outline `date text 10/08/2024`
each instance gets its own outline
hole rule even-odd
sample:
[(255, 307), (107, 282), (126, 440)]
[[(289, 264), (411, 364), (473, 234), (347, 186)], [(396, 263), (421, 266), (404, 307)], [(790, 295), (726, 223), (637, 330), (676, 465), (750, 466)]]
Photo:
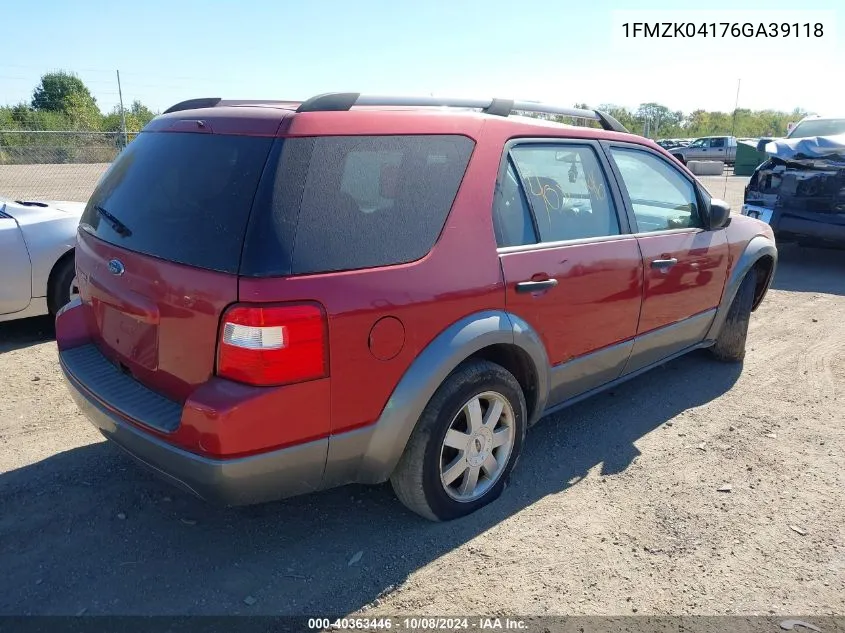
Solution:
[(752, 23), (724, 22), (697, 23), (693, 22), (626, 22), (621, 25), (626, 38), (772, 38), (824, 38), (824, 24), (820, 22), (811, 23), (787, 22)]
[(307, 627), (312, 630), (398, 630), (421, 631), (452, 630), (526, 630), (528, 625), (523, 620), (497, 617), (489, 618), (480, 617), (462, 618), (414, 617), (392, 618), (388, 617), (356, 618), (309, 618)]

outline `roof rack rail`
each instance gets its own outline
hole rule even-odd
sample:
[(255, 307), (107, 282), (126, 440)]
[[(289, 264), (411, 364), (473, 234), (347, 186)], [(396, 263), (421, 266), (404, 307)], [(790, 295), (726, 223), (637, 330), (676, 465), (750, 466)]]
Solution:
[(219, 106), (235, 106), (282, 105), (298, 105), (302, 100), (224, 100), (220, 98), (197, 98), (180, 102), (170, 107), (162, 113), (165, 114), (186, 110), (208, 108)]
[(604, 130), (628, 133), (627, 129), (611, 115), (601, 111), (566, 107), (534, 101), (517, 101), (499, 98), (475, 98), (413, 97), (365, 95), (358, 93), (324, 93), (303, 101), (295, 100), (223, 100), (219, 98), (200, 98), (187, 100), (176, 104), (165, 110), (164, 114), (185, 110), (207, 108), (219, 106), (254, 105), (297, 105), (296, 112), (341, 111), (348, 111), (354, 106), (452, 107), (458, 108), (479, 109), (488, 114), (507, 117), (513, 112), (527, 112), (560, 115), (597, 121)]
[(601, 111), (566, 107), (531, 101), (519, 101), (497, 98), (452, 98), (419, 96), (415, 97), (365, 95), (358, 93), (324, 93), (301, 102), (296, 112), (345, 111), (355, 106), (398, 106), (421, 107), (449, 107), (479, 109), (488, 114), (507, 117), (513, 111), (553, 114), (598, 121), (604, 130), (628, 133), (627, 129), (613, 117)]

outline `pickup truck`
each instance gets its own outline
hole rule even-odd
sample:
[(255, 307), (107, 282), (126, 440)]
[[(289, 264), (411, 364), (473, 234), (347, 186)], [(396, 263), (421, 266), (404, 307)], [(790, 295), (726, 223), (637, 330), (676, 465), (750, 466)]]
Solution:
[(730, 136), (711, 136), (698, 138), (685, 147), (680, 147), (669, 150), (672, 155), (684, 165), (691, 160), (716, 160), (731, 165), (735, 162), (737, 143), (736, 137)]

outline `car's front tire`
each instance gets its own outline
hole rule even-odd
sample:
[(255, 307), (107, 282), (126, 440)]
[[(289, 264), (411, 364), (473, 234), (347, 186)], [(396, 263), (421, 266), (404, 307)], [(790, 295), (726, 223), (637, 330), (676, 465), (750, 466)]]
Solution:
[(484, 360), (472, 360), (459, 367), (437, 390), (422, 414), (390, 480), (396, 495), (405, 506), (424, 517), (436, 521), (454, 519), (471, 513), (499, 497), (518, 458), (525, 435), (527, 411), (523, 392), (515, 377), (500, 365)]
[(54, 316), (78, 291), (76, 287), (75, 272), (75, 262), (73, 252), (68, 256), (66, 256), (57, 263), (50, 275), (47, 299), (49, 313)]
[(754, 299), (757, 278), (755, 269), (751, 269), (745, 276), (730, 307), (725, 321), (715, 343), (710, 349), (714, 357), (721, 361), (728, 362), (739, 362), (744, 359), (749, 322)]

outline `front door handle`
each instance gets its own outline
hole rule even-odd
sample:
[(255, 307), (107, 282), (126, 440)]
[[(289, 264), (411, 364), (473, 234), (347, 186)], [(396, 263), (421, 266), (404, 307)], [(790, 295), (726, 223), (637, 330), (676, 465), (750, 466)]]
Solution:
[(535, 281), (518, 282), (515, 287), (517, 293), (528, 293), (546, 290), (556, 286), (558, 284), (558, 280), (554, 278)]
[(677, 258), (670, 258), (668, 259), (656, 259), (651, 262), (651, 268), (667, 269), (673, 266), (678, 262)]

